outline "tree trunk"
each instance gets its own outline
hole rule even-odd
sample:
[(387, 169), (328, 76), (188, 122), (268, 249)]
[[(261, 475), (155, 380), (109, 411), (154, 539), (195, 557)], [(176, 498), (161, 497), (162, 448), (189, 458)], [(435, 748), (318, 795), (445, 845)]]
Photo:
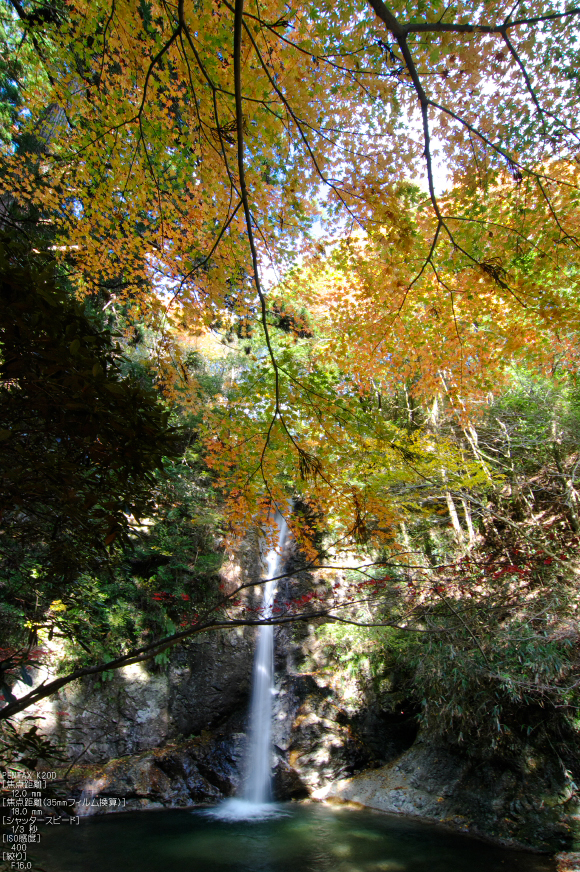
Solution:
[[(454, 500), (452, 494), (446, 486), (445, 492), (445, 496), (452, 525), (457, 543), (461, 549), (465, 549), (465, 541)], [(445, 469), (441, 469), (444, 482), (447, 483), (447, 475)]]
[(467, 499), (462, 495), (461, 500), (463, 506), (464, 514), (465, 519), (468, 532), (469, 541), (468, 546), (470, 549), (473, 545), (476, 537), (469, 506)]
[(562, 460), (561, 446), (559, 442), (554, 441), (552, 445), (554, 459), (559, 473), (562, 479), (565, 493), (568, 510), (570, 526), (575, 533), (580, 532), (580, 519), (578, 513), (578, 493), (574, 486), (573, 478), (567, 474)]

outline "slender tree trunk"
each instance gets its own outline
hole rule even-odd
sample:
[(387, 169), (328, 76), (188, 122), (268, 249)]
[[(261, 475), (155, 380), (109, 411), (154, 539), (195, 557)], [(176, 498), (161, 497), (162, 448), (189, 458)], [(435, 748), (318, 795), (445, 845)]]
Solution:
[(461, 500), (464, 512), (464, 515), (468, 532), (468, 536), (469, 540), (468, 545), (469, 549), (473, 546), (476, 536), (473, 524), (470, 510), (468, 502), (466, 498), (462, 495)]
[[(465, 541), (454, 500), (452, 495), (447, 486), (445, 489), (445, 496), (452, 525), (457, 543), (461, 549), (465, 549)], [(447, 485), (447, 477), (446, 470), (442, 469), (443, 480)]]
[(463, 431), (469, 445), (475, 458), (481, 465), (490, 483), (493, 483), (493, 477), (488, 463), (479, 446), (479, 441), (477, 432), (472, 424), (469, 424)]

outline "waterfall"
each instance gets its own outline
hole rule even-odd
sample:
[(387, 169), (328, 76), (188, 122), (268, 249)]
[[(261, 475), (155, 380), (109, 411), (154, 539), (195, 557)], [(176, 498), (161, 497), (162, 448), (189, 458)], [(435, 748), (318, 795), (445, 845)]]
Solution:
[[(244, 769), (244, 781), (240, 798), (226, 800), (211, 815), (223, 819), (241, 819), (265, 817), (275, 813), (275, 807), (272, 803), (271, 778), (271, 743), (274, 685), (274, 625), (263, 625), (259, 627), (254, 661), (251, 696), (249, 734), (247, 751)], [(261, 618), (271, 618), (276, 592), (276, 577), (280, 572), (281, 555), (286, 541), (288, 530), (285, 520), (277, 513), (278, 540), (276, 548), (268, 552), (266, 559), (267, 574), (264, 585), (261, 612)]]
[[(271, 801), (271, 754), (272, 704), (274, 689), (273, 625), (264, 625), (259, 628), (253, 673), (249, 738), (243, 798), (251, 804), (263, 804)], [(266, 559), (268, 573), (264, 588), (261, 615), (265, 618), (271, 617), (276, 591), (276, 583), (273, 579), (279, 574), (280, 555), (285, 543), (287, 532), (287, 526), (282, 516), (277, 516), (278, 536), (278, 550), (274, 549), (269, 552)]]

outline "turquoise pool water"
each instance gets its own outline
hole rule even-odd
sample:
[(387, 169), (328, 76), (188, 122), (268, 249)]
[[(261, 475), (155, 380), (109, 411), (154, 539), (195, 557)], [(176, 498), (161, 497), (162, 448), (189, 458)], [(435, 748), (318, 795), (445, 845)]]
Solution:
[(32, 854), (47, 872), (508, 872), (553, 872), (555, 865), (551, 858), (501, 848), (427, 824), (367, 811), (331, 808), (316, 804), (280, 806), (280, 815), (265, 820), (243, 821), (216, 820), (199, 811), (183, 810), (138, 812), (86, 818), (76, 827), (43, 828), (42, 844)]

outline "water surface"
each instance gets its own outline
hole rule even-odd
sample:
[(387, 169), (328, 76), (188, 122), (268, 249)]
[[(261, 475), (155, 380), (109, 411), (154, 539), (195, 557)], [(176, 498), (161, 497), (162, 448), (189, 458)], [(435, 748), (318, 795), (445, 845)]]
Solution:
[(547, 857), (502, 848), (431, 825), (369, 811), (292, 804), (280, 807), (281, 816), (255, 821), (226, 821), (213, 819), (200, 811), (175, 810), (126, 813), (81, 819), (80, 825), (43, 828), (41, 845), (31, 853), (47, 872), (508, 872), (555, 872), (555, 863)]

